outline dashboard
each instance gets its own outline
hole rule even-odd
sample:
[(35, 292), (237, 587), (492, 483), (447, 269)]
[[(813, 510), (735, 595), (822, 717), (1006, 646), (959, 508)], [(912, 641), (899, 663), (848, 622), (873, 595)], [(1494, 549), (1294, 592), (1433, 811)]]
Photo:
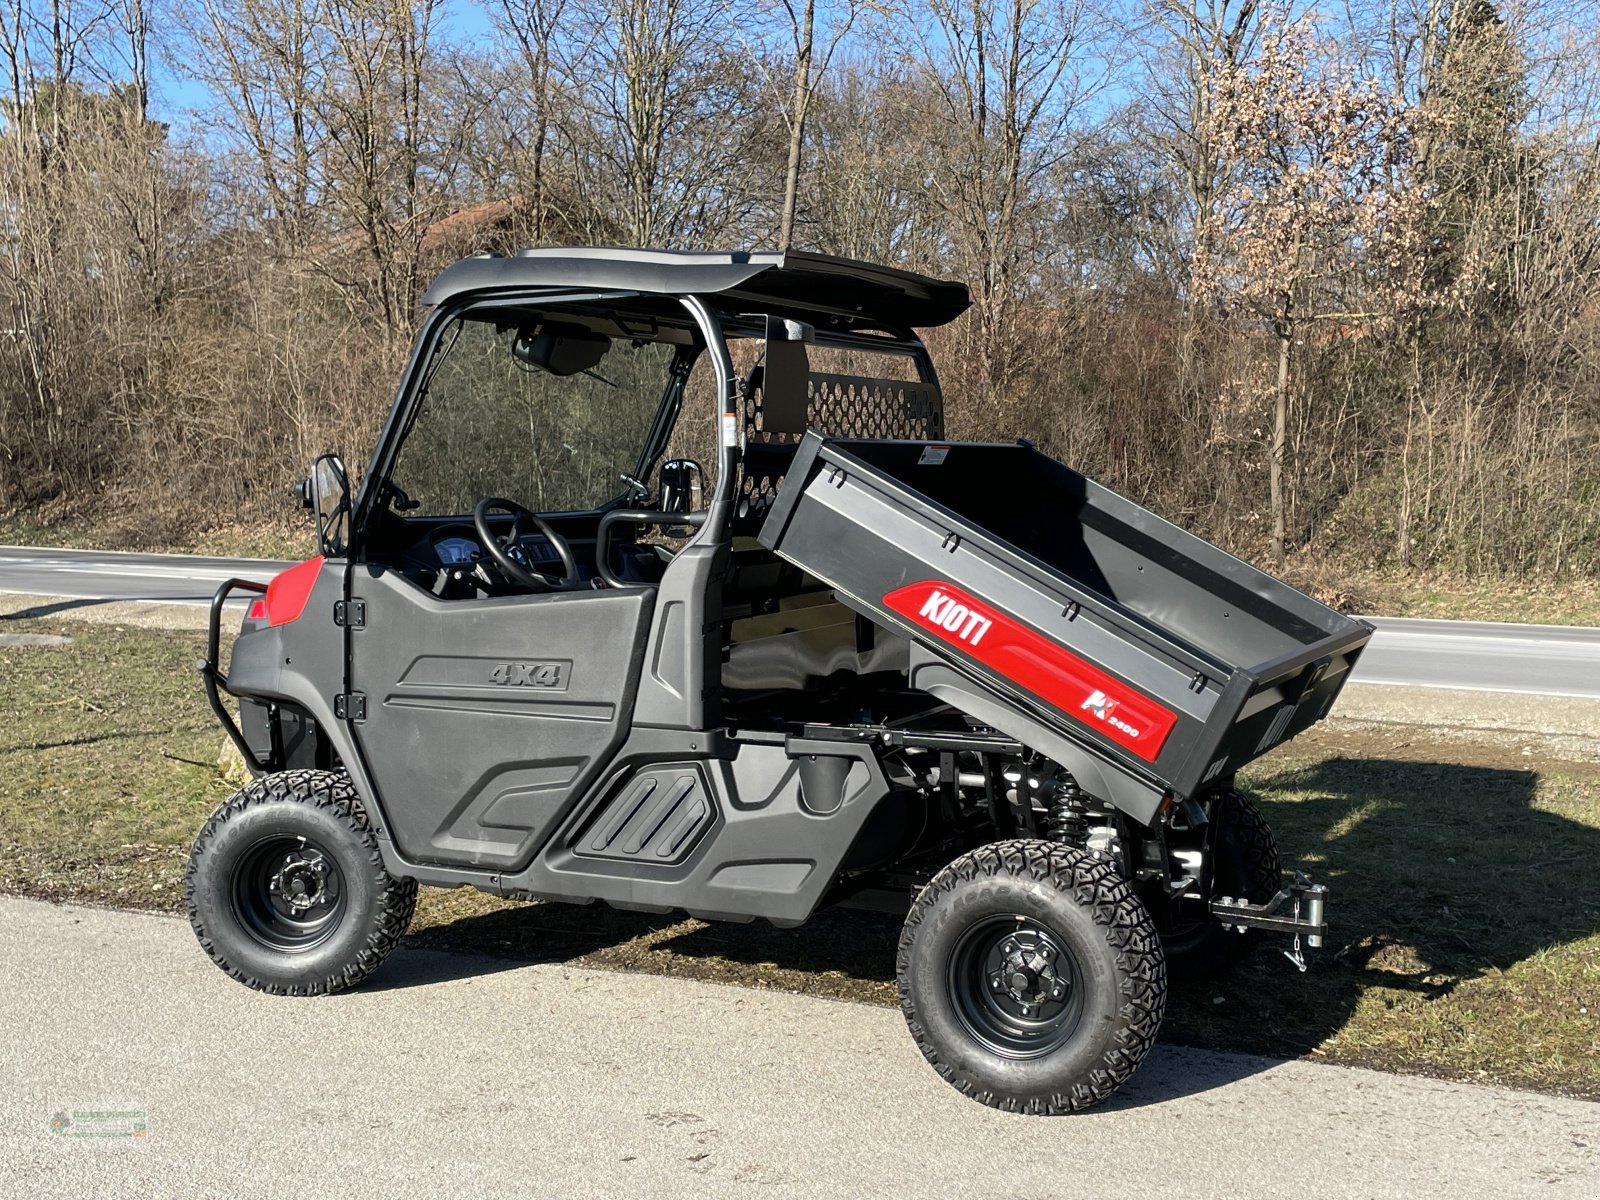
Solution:
[(432, 539), (433, 550), (440, 565), (470, 564), (481, 556), (482, 548), (475, 539), (453, 534)]
[[(455, 599), (520, 592), (527, 589), (506, 579), (483, 548), (472, 525), (448, 524), (428, 529), (407, 548), (403, 560), (403, 572), (411, 580), (440, 598)], [(564, 572), (559, 557), (545, 537), (531, 532), (509, 548), (508, 554), (516, 561), (538, 573), (559, 576)]]

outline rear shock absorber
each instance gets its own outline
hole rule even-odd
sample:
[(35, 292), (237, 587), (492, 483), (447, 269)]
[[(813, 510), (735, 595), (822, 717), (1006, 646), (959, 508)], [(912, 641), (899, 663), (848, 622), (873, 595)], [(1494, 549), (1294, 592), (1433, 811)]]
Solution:
[(1044, 835), (1052, 840), (1081, 847), (1087, 835), (1087, 803), (1086, 796), (1071, 773), (1064, 769), (1057, 770), (1044, 824)]

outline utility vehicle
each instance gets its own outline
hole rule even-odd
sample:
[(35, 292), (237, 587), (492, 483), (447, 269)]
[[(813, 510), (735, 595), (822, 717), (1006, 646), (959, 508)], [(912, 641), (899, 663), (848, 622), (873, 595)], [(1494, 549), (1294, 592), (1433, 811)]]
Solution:
[[(1319, 945), (1325, 928), (1323, 888), (1282, 872), (1269, 829), (1233, 782), (1238, 769), (1326, 715), (1372, 632), (1047, 457), (1028, 444), (949, 443), (938, 376), (917, 330), (947, 324), (969, 307), (966, 287), (886, 267), (808, 254), (546, 249), (459, 261), (439, 275), (390, 415), (355, 496), (336, 457), (320, 457), (299, 491), (315, 514), (321, 553), (266, 582), (231, 580), (216, 593), (202, 675), (213, 709), (255, 775), (201, 829), (186, 874), (187, 909), (202, 946), (229, 975), (261, 991), (307, 995), (350, 988), (379, 966), (408, 926), (420, 885), (470, 885), (497, 895), (796, 926), (827, 905), (852, 904), (906, 912), (897, 958), (899, 998), (916, 1045), (947, 1082), (993, 1107), (1051, 1115), (1094, 1105), (1129, 1077), (1153, 1043), (1164, 1010), (1168, 970), (1226, 966), (1265, 929)], [(225, 602), (242, 592), (249, 603), (225, 670), (218, 653)]]

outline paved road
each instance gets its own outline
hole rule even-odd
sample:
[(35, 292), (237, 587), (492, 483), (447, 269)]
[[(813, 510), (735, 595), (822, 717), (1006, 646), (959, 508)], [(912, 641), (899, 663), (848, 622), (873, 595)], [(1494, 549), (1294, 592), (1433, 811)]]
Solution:
[[(1600, 629), (1529, 625), (1375, 618), (1378, 630), (1355, 676), (1364, 683), (1600, 698)], [(0, 591), (109, 600), (208, 601), (219, 583), (232, 575), (265, 580), (289, 564), (268, 561), (12, 547), (0, 547)]]
[[(1534, 1196), (1555, 1200), (1600, 1195), (1600, 1107), (1585, 1102), (1317, 1065), (1160, 1047), (1112, 1106), (1066, 1120), (1006, 1117), (956, 1096), (925, 1067), (893, 1010), (686, 981), (499, 962), (402, 948), (366, 989), (321, 1001), (262, 997), (225, 978), (201, 954), (181, 920), (0, 898), (0, 1030), (0, 1195), (34, 1198), (411, 1194), (540, 1197), (861, 1197), (1313, 1197)], [(71, 1141), (48, 1129), (57, 1111), (146, 1111), (144, 1143)]]
[(106, 551), (0, 546), (0, 591), (97, 600), (159, 601), (192, 603), (209, 602), (220, 583), (233, 576), (266, 580), (290, 564), (263, 560), (110, 552)]
[(1378, 628), (1357, 669), (1355, 677), (1364, 683), (1594, 698), (1600, 696), (1600, 628), (1392, 618), (1369, 618)]

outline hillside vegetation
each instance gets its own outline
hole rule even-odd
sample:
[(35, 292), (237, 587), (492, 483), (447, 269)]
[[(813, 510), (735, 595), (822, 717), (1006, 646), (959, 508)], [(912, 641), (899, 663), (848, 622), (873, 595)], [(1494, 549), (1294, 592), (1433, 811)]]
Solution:
[(941, 362), (954, 436), (1021, 436), (1197, 531), (1267, 565), (1543, 579), (1592, 575), (1600, 561), (1600, 44), (1591, 4), (1562, 0), (1363, 0), (1344, 6), (1234, 0), (548, 0), (209, 0), (204, 5), (20, 0), (0, 14), (0, 507), (14, 525), (100, 520), (147, 544), (184, 544), (210, 528), (256, 530), (280, 519), (287, 483), (325, 448), (364, 462), (400, 370), (428, 276), (459, 254), (563, 242), (722, 248), (780, 244), (872, 259), (970, 281), (972, 312), (929, 336)]

